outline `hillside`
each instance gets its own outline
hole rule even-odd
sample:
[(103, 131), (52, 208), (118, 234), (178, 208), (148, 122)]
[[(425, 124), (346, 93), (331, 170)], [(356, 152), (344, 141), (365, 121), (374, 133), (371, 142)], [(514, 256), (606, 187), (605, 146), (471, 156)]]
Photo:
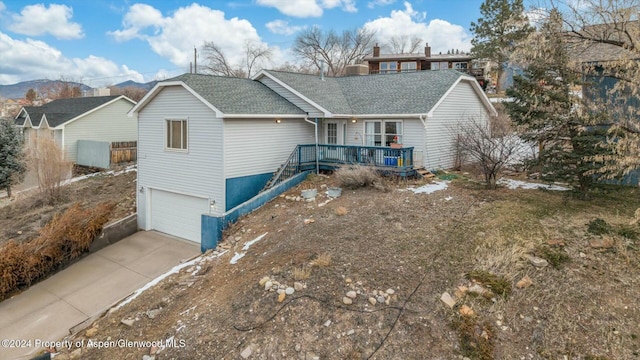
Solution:
[[(387, 192), (371, 188), (344, 190), (342, 196), (328, 203), (325, 194), (312, 203), (291, 200), (301, 189), (295, 189), (239, 221), (228, 232), (218, 251), (207, 253), (121, 307), (114, 309), (72, 338), (86, 345), (62, 352), (56, 359), (74, 358), (189, 359), (458, 359), (636, 359), (640, 351), (640, 242), (633, 212), (640, 207), (640, 191), (636, 188), (608, 189), (589, 202), (577, 200), (562, 192), (523, 189), (486, 191), (475, 182), (460, 178), (448, 184), (448, 188), (430, 193), (413, 193), (405, 182), (389, 182)], [(332, 181), (317, 177), (312, 184), (320, 189)], [(286, 290), (283, 296), (273, 289)]]
[[(43, 89), (55, 87), (58, 84), (63, 82), (59, 80), (54, 80), (40, 79), (38, 80), (26, 81), (14, 84), (6, 85), (0, 85), (0, 98), (13, 99), (19, 99), (23, 98), (29, 89), (34, 89), (37, 93), (39, 89)], [(141, 88), (145, 90), (150, 90), (158, 81), (153, 81), (146, 83), (140, 83), (129, 80), (112, 86), (119, 88), (133, 87), (137, 88)], [(76, 82), (69, 82), (73, 86), (79, 86), (82, 92), (92, 89), (92, 87)]]

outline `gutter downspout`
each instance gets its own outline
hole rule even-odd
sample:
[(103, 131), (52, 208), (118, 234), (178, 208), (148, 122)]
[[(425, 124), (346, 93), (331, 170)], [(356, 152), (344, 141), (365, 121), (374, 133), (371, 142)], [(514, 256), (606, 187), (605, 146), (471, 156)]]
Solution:
[(315, 156), (316, 160), (316, 174), (319, 174), (319, 155), (318, 134), (318, 120), (319, 119), (315, 118), (315, 122), (308, 119), (308, 117), (305, 117), (304, 121), (314, 125), (315, 129), (315, 144), (316, 152)]

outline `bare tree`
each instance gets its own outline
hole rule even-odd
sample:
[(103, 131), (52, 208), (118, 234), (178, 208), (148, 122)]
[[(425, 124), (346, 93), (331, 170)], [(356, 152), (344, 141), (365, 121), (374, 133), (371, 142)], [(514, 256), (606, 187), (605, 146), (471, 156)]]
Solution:
[(399, 35), (390, 37), (389, 43), (385, 45), (395, 54), (413, 53), (417, 53), (423, 43), (422, 39), (416, 36), (409, 37), (408, 35)]
[(206, 71), (215, 75), (234, 77), (250, 77), (256, 69), (264, 66), (267, 61), (271, 60), (273, 54), (273, 50), (264, 45), (247, 40), (243, 46), (244, 58), (240, 64), (231, 62), (227, 56), (219, 46), (213, 42), (205, 42), (203, 49), (206, 61), (205, 67)]
[(64, 181), (68, 179), (71, 175), (72, 169), (72, 163), (66, 160), (63, 152), (57, 144), (43, 132), (36, 140), (31, 148), (30, 159), (33, 167), (37, 176), (39, 189), (43, 197), (48, 204), (53, 204), (62, 199), (63, 192), (62, 188)]
[(123, 95), (134, 101), (138, 102), (145, 96), (147, 92), (144, 88), (132, 86), (128, 86), (123, 88), (121, 88), (114, 86), (109, 87), (111, 95)]
[(321, 69), (321, 63), (326, 63), (328, 67), (328, 75), (333, 76), (338, 76), (344, 74), (346, 66), (360, 60), (366, 55), (370, 48), (374, 37), (374, 32), (362, 28), (351, 30), (346, 30), (340, 35), (333, 30), (325, 32), (318, 27), (312, 27), (303, 31), (296, 37), (293, 48), (293, 52), (300, 58), (313, 64), (317, 69)]
[(73, 98), (81, 97), (82, 93), (79, 82), (68, 79), (62, 76), (59, 80), (53, 82), (49, 85), (40, 89), (41, 97), (54, 100), (56, 99)]
[[(456, 136), (456, 140), (454, 146), (461, 157), (470, 161), (472, 165), (477, 166), (480, 171), (484, 176), (486, 186), (490, 189), (495, 189), (498, 177), (501, 172), (512, 159), (514, 155), (520, 152), (523, 146), (522, 140), (514, 134), (505, 131), (509, 125), (505, 123), (491, 125), (491, 122), (486, 122), (476, 118), (472, 118), (467, 121), (461, 122), (453, 130)], [(495, 117), (491, 121), (509, 121), (506, 117)], [(502, 134), (495, 136), (491, 132), (497, 128), (501, 129)]]

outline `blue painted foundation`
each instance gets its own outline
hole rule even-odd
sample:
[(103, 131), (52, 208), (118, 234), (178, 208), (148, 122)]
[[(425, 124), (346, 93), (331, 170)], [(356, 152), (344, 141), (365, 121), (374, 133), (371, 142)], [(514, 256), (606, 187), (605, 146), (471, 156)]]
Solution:
[(231, 224), (235, 222), (240, 217), (251, 212), (256, 209), (262, 206), (274, 198), (293, 187), (297, 185), (306, 178), (308, 171), (296, 175), (291, 178), (268, 190), (258, 194), (229, 210), (220, 216), (202, 215), (201, 222), (201, 251), (204, 252), (210, 249), (214, 249), (221, 239), (223, 231)]
[(226, 206), (225, 211), (232, 209), (257, 195), (264, 187), (273, 175), (273, 173), (267, 173), (241, 177), (226, 179), (226, 192), (225, 199)]

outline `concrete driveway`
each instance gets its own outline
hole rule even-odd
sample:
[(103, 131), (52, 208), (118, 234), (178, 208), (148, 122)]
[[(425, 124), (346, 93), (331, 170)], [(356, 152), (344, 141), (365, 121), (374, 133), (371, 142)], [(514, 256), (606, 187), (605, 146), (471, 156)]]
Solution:
[[(140, 231), (111, 245), (91, 254), (47, 279), (32, 286), (27, 290), (0, 303), (0, 359), (28, 359), (43, 348), (39, 345), (44, 341), (55, 341), (69, 334), (71, 328), (110, 307), (147, 283), (182, 262), (200, 254), (200, 245), (152, 231)], [(12, 347), (4, 339), (21, 340), (26, 346), (20, 348)]]

